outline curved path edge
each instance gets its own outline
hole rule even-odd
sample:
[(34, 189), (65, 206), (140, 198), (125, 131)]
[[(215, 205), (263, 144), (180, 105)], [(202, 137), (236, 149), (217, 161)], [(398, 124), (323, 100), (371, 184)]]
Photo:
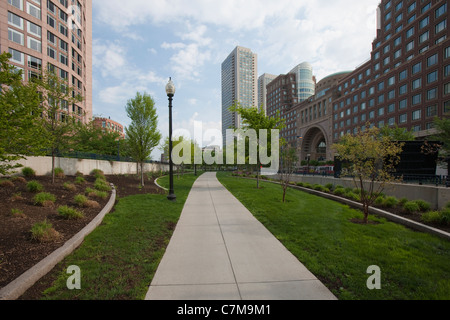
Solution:
[(106, 214), (108, 214), (115, 204), (116, 196), (116, 191), (113, 185), (111, 183), (112, 189), (111, 196), (107, 204), (97, 216), (86, 226), (69, 240), (61, 247), (53, 252), (0, 290), (0, 300), (16, 300), (27, 290), (50, 271), (57, 264), (70, 254), (83, 242), (84, 238), (97, 228), (101, 223)]

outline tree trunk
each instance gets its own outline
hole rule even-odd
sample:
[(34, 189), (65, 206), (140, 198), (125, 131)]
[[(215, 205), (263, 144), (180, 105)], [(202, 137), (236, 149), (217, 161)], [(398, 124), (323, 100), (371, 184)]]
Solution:
[(52, 148), (52, 182), (54, 185), (55, 181), (55, 150), (56, 149)]
[(144, 177), (143, 166), (143, 162), (141, 162), (141, 186), (144, 187)]
[(365, 224), (368, 224), (369, 208), (368, 204), (366, 203), (364, 203), (363, 206), (364, 220), (363, 220)]

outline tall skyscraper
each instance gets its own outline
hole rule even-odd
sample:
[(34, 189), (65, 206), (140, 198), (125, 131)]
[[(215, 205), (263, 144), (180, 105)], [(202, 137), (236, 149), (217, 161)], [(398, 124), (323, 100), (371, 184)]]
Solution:
[(266, 114), (267, 114), (267, 85), (274, 80), (277, 76), (275, 75), (265, 73), (259, 77), (258, 80), (258, 107), (263, 109)]
[(222, 125), (223, 145), (226, 146), (226, 130), (232, 128), (240, 128), (242, 124), (237, 114), (228, 110), (236, 101), (245, 107), (256, 107), (258, 102), (258, 92), (257, 61), (257, 54), (253, 53), (250, 49), (237, 46), (224, 61), (222, 65)]
[(24, 81), (37, 77), (42, 68), (48, 68), (53, 70), (62, 78), (68, 80), (70, 85), (74, 87), (77, 94), (81, 95), (84, 100), (80, 103), (64, 106), (62, 111), (70, 114), (87, 123), (92, 117), (92, 0), (6, 0), (0, 2), (0, 52), (9, 52), (12, 56), (10, 63), (22, 71)]

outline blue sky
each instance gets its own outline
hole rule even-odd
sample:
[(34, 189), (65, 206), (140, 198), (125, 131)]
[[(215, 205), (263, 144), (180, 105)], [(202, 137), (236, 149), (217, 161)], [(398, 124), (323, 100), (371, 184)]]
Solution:
[[(203, 130), (214, 129), (221, 130), (221, 63), (237, 45), (249, 48), (258, 55), (258, 73), (285, 74), (298, 64), (306, 61), (312, 64), (314, 72), (318, 80), (336, 72), (352, 70), (370, 58), (371, 45), (376, 33), (376, 10), (379, 0), (229, 0), (223, 1), (201, 0), (93, 0), (93, 115), (108, 117), (127, 126), (130, 122), (125, 111), (126, 102), (135, 96), (136, 91), (149, 93), (155, 100), (159, 118), (159, 128), (163, 136), (168, 136), (168, 102), (164, 87), (171, 76), (177, 89), (174, 99), (173, 129), (184, 129), (192, 132), (194, 120), (202, 122)], [(154, 159), (159, 159), (161, 151), (157, 148), (152, 154)]]

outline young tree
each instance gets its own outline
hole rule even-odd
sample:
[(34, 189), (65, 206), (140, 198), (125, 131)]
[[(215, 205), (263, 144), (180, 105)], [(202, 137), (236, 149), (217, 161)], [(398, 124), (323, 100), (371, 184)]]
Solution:
[(283, 192), (283, 196), (282, 201), (285, 202), (286, 196), (286, 192), (289, 185), (290, 179), (295, 169), (296, 164), (298, 160), (296, 153), (296, 149), (288, 145), (282, 148), (281, 155), (280, 177), (280, 181), (282, 186)]
[(364, 131), (360, 131), (354, 135), (348, 134), (342, 137), (339, 143), (332, 145), (341, 161), (349, 162), (349, 167), (343, 170), (343, 174), (352, 176), (356, 187), (360, 189), (360, 201), (363, 205), (364, 223), (368, 223), (369, 208), (383, 191), (387, 184), (397, 181), (394, 175), (396, 166), (400, 160), (400, 155), (404, 144), (392, 140), (387, 136), (380, 135), (380, 131), (377, 127), (373, 127)]
[(441, 118), (436, 117), (434, 121), (434, 125), (437, 131), (437, 133), (431, 137), (434, 140), (439, 141), (439, 145), (431, 144), (427, 142), (429, 151), (433, 150), (433, 148), (435, 152), (440, 152), (440, 157), (447, 165), (447, 172), (450, 172), (450, 120), (448, 112), (445, 117)]
[(30, 82), (24, 84), (22, 80), (22, 72), (17, 69), (8, 63), (11, 56), (8, 52), (0, 54), (0, 174), (7, 175), (22, 165), (16, 163), (17, 160), (22, 159), (27, 155), (38, 152), (41, 146), (39, 137), (42, 136), (36, 123), (39, 119), (41, 114), (41, 109), (39, 95), (35, 85)]
[(414, 141), (415, 137), (412, 131), (409, 131), (405, 128), (401, 128), (397, 126), (399, 125), (396, 125), (392, 127), (390, 126), (385, 126), (380, 129), (380, 135), (389, 137), (391, 140), (396, 141)]
[(259, 188), (259, 175), (260, 171), (261, 163), (259, 148), (261, 147), (262, 143), (260, 135), (260, 130), (267, 130), (267, 151), (268, 153), (272, 152), (271, 147), (271, 130), (275, 129), (280, 130), (285, 126), (284, 121), (279, 116), (275, 117), (268, 117), (262, 108), (250, 107), (244, 107), (237, 103), (230, 108), (230, 111), (238, 113), (242, 120), (244, 127), (243, 129), (245, 133), (248, 130), (252, 130), (256, 133), (257, 143), (257, 161), (256, 165), (257, 169), (257, 188)]
[(43, 131), (43, 136), (45, 139), (45, 145), (51, 150), (52, 164), (52, 181), (54, 184), (55, 178), (55, 159), (57, 151), (66, 147), (71, 144), (76, 126), (76, 120), (69, 112), (69, 106), (82, 101), (82, 97), (74, 93), (74, 88), (69, 85), (68, 79), (62, 79), (52, 68), (48, 68), (40, 74), (39, 78), (33, 79), (41, 95), (41, 101), (43, 108), (41, 120), (41, 124)]
[(109, 131), (103, 131), (102, 128), (95, 126), (92, 120), (89, 124), (78, 124), (74, 139), (73, 149), (77, 151), (83, 152), (94, 153), (104, 155), (110, 155), (110, 156), (118, 154), (120, 133)]
[(160, 143), (161, 135), (157, 129), (158, 121), (158, 117), (156, 113), (155, 103), (151, 96), (145, 93), (143, 95), (137, 91), (135, 99), (131, 99), (127, 102), (126, 111), (128, 116), (131, 120), (131, 124), (126, 129), (126, 134), (130, 151), (132, 156), (141, 167), (141, 185), (144, 186), (144, 174), (143, 169), (144, 163), (150, 156), (153, 149)]

